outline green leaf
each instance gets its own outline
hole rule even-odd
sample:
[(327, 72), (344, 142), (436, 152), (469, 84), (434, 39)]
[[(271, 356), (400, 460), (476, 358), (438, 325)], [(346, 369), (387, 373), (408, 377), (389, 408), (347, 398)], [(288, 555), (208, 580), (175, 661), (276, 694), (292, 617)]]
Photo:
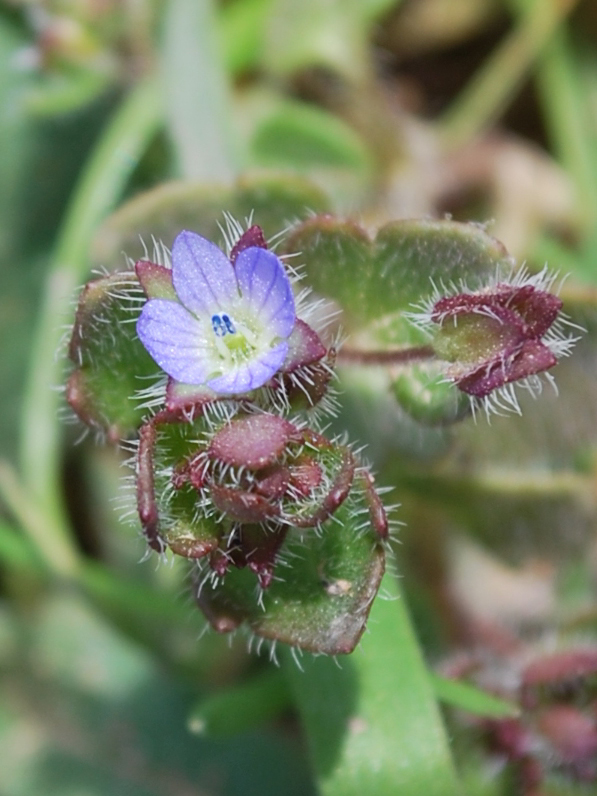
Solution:
[(303, 68), (317, 66), (327, 67), (358, 80), (366, 76), (368, 68), (368, 40), (371, 23), (385, 10), (396, 3), (390, 0), (327, 0), (275, 0), (270, 9), (268, 21), (264, 59), (265, 65), (274, 71), (285, 74)]
[(230, 532), (230, 523), (225, 523), (214, 513), (199, 512), (197, 506), (199, 499), (197, 490), (189, 483), (178, 489), (172, 489), (172, 473), (198, 450), (197, 440), (204, 436), (208, 429), (206, 422), (201, 418), (192, 423), (167, 423), (156, 426), (149, 422), (144, 425), (141, 431), (137, 484), (139, 511), (147, 538), (158, 550), (162, 543), (156, 539), (157, 532), (176, 554), (192, 558), (202, 557), (216, 549), (223, 535)]
[(189, 729), (197, 734), (209, 737), (225, 737), (251, 729), (277, 716), (283, 711), (291, 707), (292, 702), (287, 681), (280, 669), (269, 668), (266, 672), (251, 679), (247, 682), (228, 688), (202, 699), (191, 712), (188, 723)]
[(517, 705), (489, 694), (468, 683), (446, 678), (430, 671), (431, 684), (437, 698), (441, 701), (450, 706), (478, 715), (491, 718), (509, 718), (519, 716), (520, 710)]
[(134, 272), (121, 272), (89, 282), (81, 294), (70, 344), (69, 356), (76, 367), (69, 379), (67, 387), (67, 399), (82, 420), (89, 425), (104, 430), (112, 441), (116, 441), (137, 429), (146, 413), (136, 395), (141, 387), (147, 386), (147, 377), (157, 379), (159, 374), (157, 367), (137, 337), (135, 324), (144, 295)]
[(365, 144), (351, 128), (338, 118), (325, 110), (301, 102), (283, 101), (276, 104), (276, 111), (258, 125), (252, 141), (253, 154), (257, 162), (267, 166), (280, 166), (303, 167), (316, 166), (365, 170), (371, 166), (371, 159)]
[(395, 580), (388, 575), (383, 583), (387, 599), (378, 599), (372, 608), (368, 632), (355, 654), (338, 664), (328, 658), (305, 655), (300, 660), (301, 669), (286, 655), (284, 661), (307, 737), (312, 760), (322, 796), (422, 796), (459, 796), (462, 790), (453, 767), (441, 718), (431, 690), (431, 684)]
[(62, 323), (70, 314), (72, 295), (87, 273), (90, 239), (99, 221), (114, 204), (136, 163), (155, 133), (161, 119), (161, 110), (157, 101), (155, 81), (150, 77), (138, 85), (124, 101), (103, 133), (81, 176), (56, 242), (42, 305), (38, 311), (38, 326), (29, 368), (30, 377), (22, 410), (22, 442), (21, 451), (23, 474), (29, 498), (36, 503), (44, 518), (45, 534), (49, 546), (61, 552), (57, 559), (63, 562), (59, 569), (73, 569), (77, 558), (72, 540), (61, 488), (62, 466), (61, 430), (57, 418), (58, 407), (62, 399), (54, 387), (63, 381), (64, 362), (56, 356), (63, 334)]
[[(15, 653), (3, 660), (3, 677), (0, 686), (0, 770), (2, 774), (2, 793), (13, 796), (179, 796), (183, 793), (217, 793), (223, 796), (285, 793), (289, 796), (314, 796), (314, 790), (305, 764), (295, 745), (282, 733), (263, 730), (229, 740), (198, 737), (188, 731), (186, 723), (190, 704), (197, 698), (196, 686), (185, 685), (185, 677), (169, 673), (161, 663), (94, 615), (76, 595), (67, 591), (57, 599), (51, 595), (40, 605), (31, 604), (15, 625)], [(234, 652), (223, 659), (224, 668), (237, 665)], [(8, 641), (3, 617), (0, 611), (0, 635), (3, 642)], [(17, 742), (26, 737), (30, 743)]]
[(468, 397), (445, 379), (439, 366), (433, 363), (427, 365), (413, 366), (402, 371), (392, 383), (392, 391), (400, 406), (415, 420), (423, 424), (433, 426), (450, 424), (463, 419), (471, 413), (471, 407)]
[(220, 244), (224, 243), (220, 227), (224, 220), (224, 210), (240, 221), (250, 217), (263, 228), (266, 238), (276, 235), (291, 223), (306, 217), (311, 213), (326, 211), (327, 201), (321, 192), (310, 183), (300, 178), (270, 176), (242, 179), (234, 189), (178, 182), (167, 183), (132, 200), (107, 219), (95, 236), (92, 249), (93, 262), (99, 266), (115, 268), (122, 262), (122, 251), (135, 260), (145, 257), (141, 239), (149, 243), (155, 239), (170, 247), (176, 235), (183, 229), (190, 229)]
[(179, 167), (179, 175), (194, 180), (230, 182), (236, 175), (239, 168), (236, 137), (231, 112), (231, 90), (218, 44), (217, 23), (214, 0), (171, 0), (165, 4), (164, 15), (163, 54), (161, 71), (164, 84), (164, 104), (167, 116), (167, 121)]
[(117, 700), (142, 682), (150, 674), (151, 664), (148, 655), (139, 647), (116, 631), (83, 600), (67, 593), (47, 600), (39, 616), (36, 636), (32, 654), (46, 678), (51, 678), (66, 687), (93, 694), (108, 701)]
[(55, 116), (74, 112), (80, 110), (82, 106), (89, 104), (109, 88), (115, 76), (110, 74), (83, 68), (63, 69), (60, 73), (47, 74), (35, 89), (31, 90), (27, 99), (28, 109), (31, 113), (40, 116)]
[(226, 3), (221, 9), (220, 14), (222, 33), (222, 46), (224, 50), (224, 58), (229, 71), (235, 74), (254, 67), (259, 63), (263, 48), (264, 31), (273, 0), (237, 0)]
[(306, 533), (290, 528), (278, 558), (287, 565), (278, 564), (273, 582), (258, 600), (255, 590), (255, 576), (248, 570), (230, 569), (223, 581), (214, 585), (209, 581), (203, 584), (199, 593), (199, 603), (212, 625), (220, 631), (228, 631), (246, 622), (252, 632), (264, 638), (331, 655), (351, 652), (361, 637), (373, 599), (379, 587), (385, 564), (384, 550), (373, 530), (362, 529), (363, 513), (368, 511), (364, 496), (354, 490), (330, 520), (323, 523), (319, 532), (312, 530)]
[(306, 268), (308, 282), (316, 292), (337, 301), (346, 312), (345, 324), (352, 326), (375, 322), (381, 327), (397, 327), (395, 332), (385, 330), (387, 341), (402, 342), (407, 334), (398, 312), (405, 310), (431, 294), (434, 286), (463, 281), (472, 289), (483, 285), (484, 281), (498, 270), (510, 270), (514, 263), (501, 243), (492, 238), (479, 226), (449, 221), (401, 220), (389, 223), (379, 230), (374, 241), (355, 222), (338, 220), (328, 216), (320, 216), (308, 220), (294, 230), (285, 245), (287, 251), (299, 251)]
[(18, 572), (34, 570), (40, 570), (42, 566), (42, 562), (28, 540), (14, 528), (0, 519), (0, 560), (9, 568), (15, 569)]

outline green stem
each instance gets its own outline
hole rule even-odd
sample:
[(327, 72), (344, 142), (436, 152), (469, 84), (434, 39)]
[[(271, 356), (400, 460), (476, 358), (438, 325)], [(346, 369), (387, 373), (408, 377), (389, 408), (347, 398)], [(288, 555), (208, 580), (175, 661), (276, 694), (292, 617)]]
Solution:
[(84, 279), (88, 268), (88, 251), (91, 237), (99, 222), (113, 206), (162, 119), (159, 96), (154, 79), (148, 79), (131, 91), (101, 137), (77, 185), (57, 240), (52, 259), (31, 360), (29, 378), (22, 415), (22, 435), (21, 462), (28, 499), (35, 501), (45, 523), (46, 545), (54, 545), (59, 555), (64, 556), (64, 567), (74, 567), (76, 557), (63, 504), (60, 471), (60, 450), (61, 432), (57, 415), (61, 399), (57, 389), (63, 381), (63, 360), (57, 356), (63, 334), (63, 324), (71, 319), (71, 305), (74, 292)]
[(552, 37), (558, 26), (576, 4), (577, 0), (534, 0), (522, 13), (518, 24), (487, 59), (440, 121), (439, 130), (448, 148), (459, 148), (479, 134), (499, 117), (527, 75), (533, 63)]
[(558, 31), (541, 59), (537, 75), (542, 104), (546, 116), (547, 128), (555, 153), (572, 178), (577, 192), (579, 221), (584, 232), (592, 232), (597, 214), (597, 158), (595, 152), (595, 137), (593, 123), (587, 101), (586, 87), (583, 83), (585, 76), (579, 66), (579, 58), (570, 41), (566, 29)]
[(219, 32), (213, 0), (171, 0), (166, 7), (162, 72), (165, 111), (181, 174), (187, 179), (208, 183), (230, 183), (236, 175), (238, 167), (238, 156), (231, 110), (231, 92), (225, 68), (223, 54), (218, 46)]
[(40, 556), (50, 571), (63, 576), (68, 576), (77, 571), (79, 562), (78, 554), (76, 549), (65, 536), (64, 529), (58, 525), (54, 526), (39, 509), (36, 503), (31, 500), (27, 492), (19, 481), (15, 472), (7, 462), (0, 461), (0, 495), (5, 505), (23, 528)]

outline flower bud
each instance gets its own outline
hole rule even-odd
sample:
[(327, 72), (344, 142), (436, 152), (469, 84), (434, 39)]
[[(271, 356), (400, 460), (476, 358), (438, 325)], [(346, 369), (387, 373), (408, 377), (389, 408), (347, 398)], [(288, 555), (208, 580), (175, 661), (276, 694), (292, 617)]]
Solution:
[[(150, 546), (159, 551), (168, 547), (175, 553), (194, 560), (209, 556), (210, 567), (222, 578), (229, 565), (251, 568), (257, 574), (262, 588), (266, 588), (271, 581), (277, 553), (287, 532), (320, 527), (337, 511), (352, 491), (358, 461), (348, 447), (273, 414), (239, 412), (235, 417), (217, 424), (203, 416), (187, 422), (171, 412), (159, 413), (146, 423), (141, 430), (137, 461), (139, 515)], [(380, 539), (388, 535), (385, 513), (367, 471), (359, 467), (358, 487), (365, 496), (374, 532)]]
[[(489, 409), (492, 401), (499, 407), (520, 411), (511, 385), (516, 382), (536, 395), (541, 391), (542, 384), (537, 375), (545, 373), (548, 381), (554, 381), (546, 372), (556, 365), (559, 357), (567, 355), (576, 339), (564, 333), (564, 325), (571, 325), (561, 313), (562, 300), (550, 291), (555, 277), (547, 275), (545, 271), (530, 276), (524, 269), (507, 281), (499, 281), (478, 292), (465, 291), (451, 296), (434, 296), (422, 313), (411, 315), (411, 320), (429, 334), (437, 357), (446, 363), (445, 376), (472, 399), (481, 399)], [(499, 397), (491, 396), (497, 390)]]

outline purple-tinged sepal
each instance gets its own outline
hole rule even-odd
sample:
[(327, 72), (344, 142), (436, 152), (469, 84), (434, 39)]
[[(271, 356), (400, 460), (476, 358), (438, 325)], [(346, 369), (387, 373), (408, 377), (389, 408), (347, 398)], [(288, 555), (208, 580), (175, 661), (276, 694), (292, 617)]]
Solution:
[(230, 253), (230, 262), (234, 265), (239, 254), (246, 249), (256, 247), (266, 249), (268, 248), (263, 232), (260, 226), (256, 225), (252, 225), (242, 234), (231, 248)]
[(440, 290), (416, 313), (410, 313), (410, 320), (427, 332), (436, 355), (445, 365), (443, 375), (474, 402), (480, 401), (487, 411), (505, 409), (521, 412), (513, 387), (518, 384), (536, 396), (542, 389), (541, 374), (553, 383), (553, 377), (547, 372), (556, 365), (559, 358), (568, 354), (577, 339), (566, 331), (566, 326), (573, 326), (562, 312), (562, 301), (552, 290), (555, 277), (544, 270), (531, 276), (524, 268), (507, 278), (498, 279), (477, 291), (468, 291), (463, 285), (461, 292), (450, 295), (440, 295)]
[(144, 292), (148, 299), (165, 299), (175, 301), (178, 299), (173, 285), (171, 269), (163, 265), (147, 260), (140, 260), (135, 263), (135, 273)]

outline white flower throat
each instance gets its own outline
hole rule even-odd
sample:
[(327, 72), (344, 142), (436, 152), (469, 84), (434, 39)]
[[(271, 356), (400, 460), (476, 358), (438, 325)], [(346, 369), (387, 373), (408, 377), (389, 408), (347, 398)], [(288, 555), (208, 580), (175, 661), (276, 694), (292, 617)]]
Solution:
[(258, 346), (258, 337), (248, 326), (232, 319), (227, 313), (217, 313), (212, 316), (211, 320), (216, 348), (221, 358), (228, 363), (235, 363), (250, 356)]

